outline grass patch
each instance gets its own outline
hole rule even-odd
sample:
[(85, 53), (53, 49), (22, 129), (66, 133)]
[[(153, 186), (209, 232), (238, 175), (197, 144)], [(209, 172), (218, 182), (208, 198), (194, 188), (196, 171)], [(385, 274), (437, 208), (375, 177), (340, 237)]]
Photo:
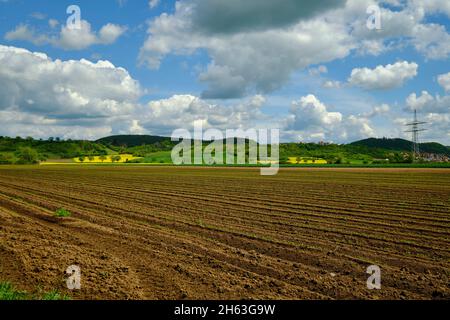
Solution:
[(58, 217), (64, 218), (65, 217), (69, 217), (71, 216), (71, 212), (65, 209), (61, 208), (59, 209), (55, 212), (55, 216)]
[(0, 282), (0, 300), (27, 300), (27, 296), (26, 292), (23, 292), (16, 289), (9, 283), (7, 282)]
[(35, 295), (27, 293), (27, 292), (16, 289), (11, 283), (7, 282), (0, 282), (0, 301), (6, 301), (6, 300), (10, 301), (25, 300), (70, 300), (70, 297), (55, 290), (48, 292), (43, 292)]

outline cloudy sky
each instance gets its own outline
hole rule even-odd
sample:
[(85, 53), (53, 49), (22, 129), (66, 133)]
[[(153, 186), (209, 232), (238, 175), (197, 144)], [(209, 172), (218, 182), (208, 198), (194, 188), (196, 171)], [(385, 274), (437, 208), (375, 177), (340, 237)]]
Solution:
[[(140, 134), (169, 135), (177, 128), (191, 129), (194, 120), (203, 120), (204, 126), (221, 129), (280, 128), (283, 141), (330, 141), (342, 143), (370, 137), (409, 137), (403, 125), (412, 118), (412, 110), (417, 109), (420, 119), (428, 122), (422, 140), (440, 142), (450, 146), (450, 1), (446, 0), (245, 0), (101, 0), (95, 1), (35, 0), (0, 0), (0, 135), (94, 139), (113, 134)], [(73, 22), (66, 10), (73, 3), (81, 8), (79, 28), (71, 28)], [(380, 9), (380, 29), (367, 27), (375, 25), (368, 10), (375, 5)]]

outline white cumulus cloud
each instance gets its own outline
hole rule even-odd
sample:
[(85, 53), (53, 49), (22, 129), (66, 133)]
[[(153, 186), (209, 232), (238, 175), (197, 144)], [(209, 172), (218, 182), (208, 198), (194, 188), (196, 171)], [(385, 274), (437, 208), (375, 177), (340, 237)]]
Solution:
[(348, 80), (351, 85), (357, 86), (369, 90), (386, 90), (401, 87), (404, 83), (404, 82), (413, 78), (418, 74), (418, 66), (415, 62), (410, 63), (406, 61), (402, 61), (394, 64), (389, 64), (385, 66), (378, 66), (374, 69), (364, 68), (357, 68), (352, 70), (350, 78)]
[[(93, 63), (84, 59), (64, 61), (50, 59), (47, 55), (13, 47), (0, 46), (0, 107), (2, 123), (15, 116), (16, 120), (8, 123), (4, 130), (9, 126), (19, 126), (18, 132), (29, 132), (35, 130), (39, 137), (46, 128), (54, 130), (65, 128), (70, 133), (76, 126), (78, 135), (82, 135), (82, 128), (90, 128), (85, 132), (104, 131), (109, 127), (111, 131), (111, 123), (130, 116), (136, 109), (137, 101), (142, 94), (142, 90), (138, 82), (132, 78), (125, 69), (117, 67), (107, 61), (100, 61)], [(29, 126), (30, 122), (36, 126)]]
[(436, 113), (450, 113), (450, 96), (438, 96), (440, 95), (433, 96), (426, 91), (422, 91), (421, 95), (417, 97), (416, 93), (413, 93), (408, 96), (406, 100), (406, 106), (408, 110), (416, 110), (421, 112)]
[[(126, 31), (126, 27), (109, 23), (103, 26), (98, 33), (92, 30), (90, 23), (85, 20), (81, 20), (80, 29), (72, 29), (67, 27), (66, 25), (62, 25), (59, 35), (40, 34), (32, 27), (25, 24), (21, 24), (14, 29), (6, 33), (5, 39), (9, 41), (15, 41), (17, 40), (30, 42), (36, 45), (42, 45), (49, 44), (67, 50), (82, 50), (96, 44), (107, 45), (114, 43)], [(51, 19), (49, 23), (52, 29), (58, 25), (56, 20)]]
[[(200, 49), (206, 49), (211, 58), (209, 65), (199, 76), (199, 80), (209, 85), (203, 96), (209, 98), (234, 98), (244, 96), (253, 92), (264, 93), (272, 91), (279, 88), (288, 81), (293, 72), (313, 64), (323, 63), (347, 56), (354, 46), (346, 27), (324, 17), (311, 20), (302, 20), (281, 29), (275, 28), (269, 23), (264, 28), (260, 27), (261, 22), (255, 22), (256, 31), (248, 32), (243, 32), (236, 30), (220, 32), (206, 31), (196, 25), (196, 7), (188, 1), (183, 1), (176, 4), (175, 14), (163, 14), (152, 21), (148, 29), (148, 37), (141, 49), (140, 56), (140, 61), (152, 68), (159, 68), (162, 59), (170, 54), (189, 55)], [(248, 26), (244, 26), (243, 30), (248, 30)], [(224, 5), (230, 6), (231, 2)], [(252, 2), (255, 6), (258, 2)]]
[(173, 130), (180, 128), (191, 130), (195, 121), (201, 120), (206, 128), (231, 129), (239, 128), (246, 129), (258, 126), (259, 119), (263, 121), (269, 118), (261, 112), (261, 108), (267, 100), (263, 96), (257, 95), (234, 104), (230, 105), (220, 105), (212, 103), (192, 95), (175, 95), (167, 99), (151, 101), (140, 110), (140, 125), (147, 129), (149, 132), (170, 135)]
[(316, 141), (320, 140), (333, 141), (349, 141), (374, 136), (375, 132), (367, 118), (353, 115), (345, 116), (339, 112), (332, 112), (328, 111), (328, 107), (315, 96), (311, 94), (301, 98), (300, 100), (292, 102), (289, 116), (285, 120), (285, 124), (284, 129), (291, 139), (307, 141)]

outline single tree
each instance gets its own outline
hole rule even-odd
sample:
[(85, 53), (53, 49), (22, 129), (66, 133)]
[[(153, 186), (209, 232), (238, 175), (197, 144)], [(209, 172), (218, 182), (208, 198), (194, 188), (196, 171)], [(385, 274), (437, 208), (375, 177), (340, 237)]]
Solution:
[(22, 164), (35, 164), (39, 162), (39, 155), (37, 151), (29, 147), (23, 147), (19, 149), (17, 153), (17, 157), (19, 160), (18, 162)]

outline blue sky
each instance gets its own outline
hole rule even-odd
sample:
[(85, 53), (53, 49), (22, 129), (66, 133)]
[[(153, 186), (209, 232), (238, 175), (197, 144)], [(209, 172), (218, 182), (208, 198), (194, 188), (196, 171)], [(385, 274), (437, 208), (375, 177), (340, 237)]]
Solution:
[[(88, 58), (92, 60), (105, 59), (129, 70), (133, 77), (137, 79), (145, 86), (151, 88), (160, 86), (177, 93), (178, 85), (182, 92), (184, 88), (193, 89), (189, 87), (195, 79), (195, 75), (190, 77), (181, 66), (181, 62), (191, 59), (181, 58), (169, 59), (160, 70), (149, 70), (138, 66), (137, 59), (141, 45), (145, 41), (147, 21), (165, 12), (171, 12), (174, 8), (174, 1), (165, 1), (155, 8), (150, 9), (147, 0), (138, 0), (124, 1), (122, 5), (117, 1), (113, 0), (83, 1), (51, 1), (11, 0), (7, 2), (0, 2), (1, 10), (1, 18), (0, 33), (4, 35), (19, 24), (28, 24), (43, 32), (52, 32), (48, 23), (48, 19), (55, 19), (61, 24), (65, 23), (69, 16), (65, 11), (71, 4), (76, 4), (80, 7), (82, 19), (85, 19), (91, 23), (93, 29), (97, 30), (107, 23), (113, 23), (127, 26), (130, 30), (116, 42), (108, 46), (95, 45), (84, 50), (66, 50), (54, 47), (50, 45), (37, 46), (25, 41), (2, 42), (2, 44), (9, 44), (35, 51), (45, 52), (54, 59), (58, 58), (63, 60)], [(39, 18), (33, 17), (38, 14)], [(52, 31), (57, 32), (59, 28)]]
[[(229, 128), (280, 128), (285, 141), (320, 141), (348, 142), (373, 136), (401, 137), (408, 138), (402, 125), (411, 118), (413, 108), (418, 110), (420, 118), (428, 122), (423, 140), (440, 142), (450, 146), (450, 4), (444, 0), (341, 1), (337, 0), (311, 1), (299, 6), (292, 0), (241, 1), (197, 0), (165, 1), (134, 0), (62, 1), (0, 0), (0, 84), (9, 89), (0, 100), (0, 135), (96, 139), (105, 135), (133, 133), (168, 135), (177, 128), (190, 129), (195, 120), (202, 119), (206, 127)], [(81, 8), (82, 29), (75, 32), (67, 29), (67, 7), (74, 4)], [(377, 5), (380, 11), (381, 30), (370, 30), (366, 25), (369, 15), (365, 10), (371, 5)], [(294, 4), (295, 10), (282, 10)], [(17, 72), (19, 66), (28, 71)]]

